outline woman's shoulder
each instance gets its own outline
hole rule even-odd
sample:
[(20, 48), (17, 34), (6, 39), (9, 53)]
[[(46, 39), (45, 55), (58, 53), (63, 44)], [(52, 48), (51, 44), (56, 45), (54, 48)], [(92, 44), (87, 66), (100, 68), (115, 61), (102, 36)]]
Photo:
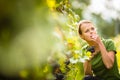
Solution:
[(106, 45), (110, 43), (114, 43), (115, 42), (111, 39), (108, 39), (102, 38), (102, 42)]
[(111, 39), (104, 39), (102, 40), (105, 46), (108, 51), (115, 51), (116, 54), (116, 48), (113, 40)]

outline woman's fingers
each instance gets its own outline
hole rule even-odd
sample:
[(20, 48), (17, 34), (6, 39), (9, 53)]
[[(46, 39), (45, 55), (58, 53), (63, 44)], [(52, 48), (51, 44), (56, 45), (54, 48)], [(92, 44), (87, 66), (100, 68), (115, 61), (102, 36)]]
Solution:
[(91, 38), (91, 40), (97, 43), (99, 42), (99, 36), (97, 35), (92, 35)]

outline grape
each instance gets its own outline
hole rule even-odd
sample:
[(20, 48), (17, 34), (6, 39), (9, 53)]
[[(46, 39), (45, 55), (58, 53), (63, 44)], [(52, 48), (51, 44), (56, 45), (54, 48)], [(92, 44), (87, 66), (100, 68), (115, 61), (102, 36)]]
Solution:
[(92, 47), (88, 47), (87, 50), (87, 51), (91, 51), (89, 52), (93, 53), (95, 52), (94, 46), (90, 46)]

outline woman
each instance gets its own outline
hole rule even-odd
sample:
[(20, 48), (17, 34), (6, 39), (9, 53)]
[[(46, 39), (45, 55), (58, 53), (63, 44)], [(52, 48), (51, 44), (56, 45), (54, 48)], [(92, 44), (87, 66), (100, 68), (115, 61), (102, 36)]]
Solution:
[(83, 48), (84, 49), (88, 50), (86, 49), (90, 46), (94, 47), (94, 51), (91, 55), (91, 58), (90, 59), (85, 61), (84, 66), (84, 72), (86, 76), (85, 76), (84, 80), (120, 80), (120, 77), (117, 65), (116, 54), (115, 56), (116, 52), (115, 47), (113, 41), (110, 39), (101, 39), (98, 35), (96, 31), (96, 29), (92, 22), (87, 20), (83, 20), (79, 22), (79, 27), (78, 31), (81, 38), (85, 40), (88, 44), (89, 45)]

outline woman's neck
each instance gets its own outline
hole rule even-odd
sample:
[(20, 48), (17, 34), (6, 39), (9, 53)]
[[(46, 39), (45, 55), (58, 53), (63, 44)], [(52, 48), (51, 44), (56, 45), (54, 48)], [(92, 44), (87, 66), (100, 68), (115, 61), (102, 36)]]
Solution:
[(96, 52), (96, 50), (99, 51), (98, 45), (96, 43), (92, 42), (88, 42), (89, 46), (94, 46), (95, 50)]
[(86, 42), (91, 46), (97, 46), (97, 44), (93, 42)]

